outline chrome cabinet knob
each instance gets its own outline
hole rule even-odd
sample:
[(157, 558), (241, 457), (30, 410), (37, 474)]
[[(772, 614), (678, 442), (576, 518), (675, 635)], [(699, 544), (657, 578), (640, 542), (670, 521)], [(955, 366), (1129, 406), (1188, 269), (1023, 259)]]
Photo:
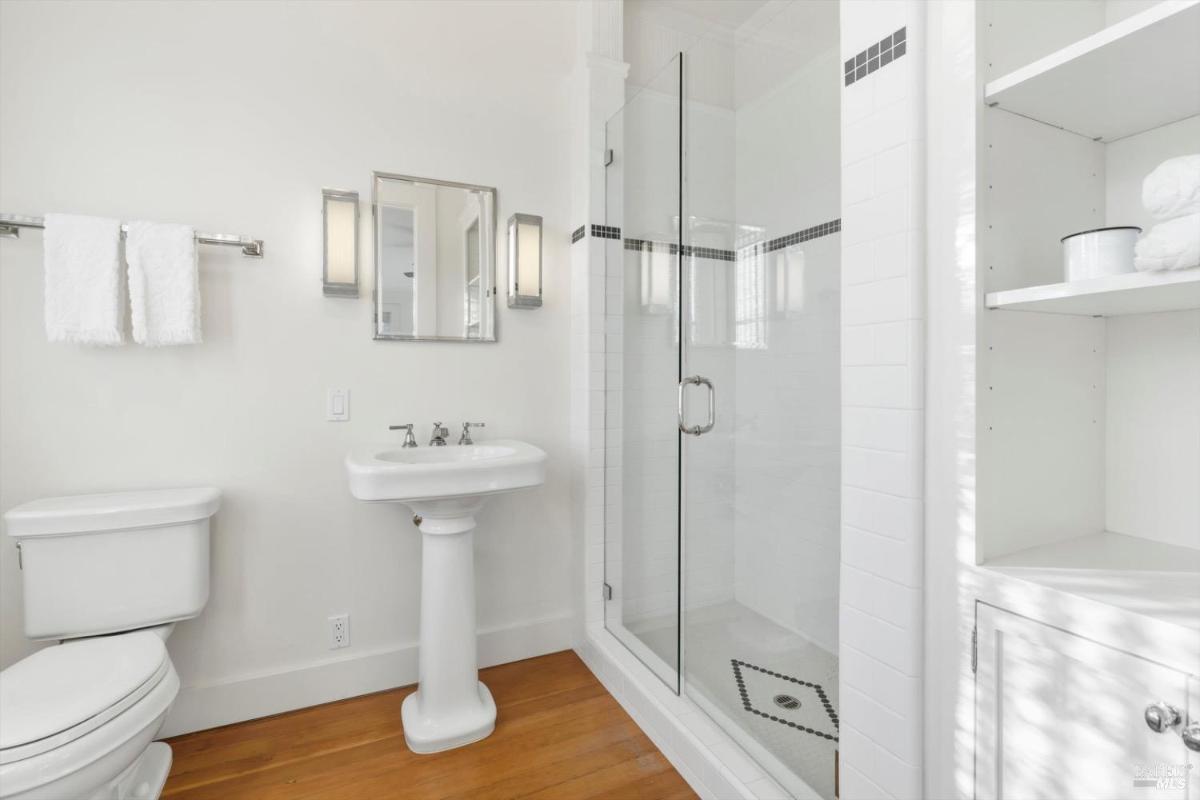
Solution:
[(1182, 718), (1179, 711), (1165, 702), (1160, 701), (1145, 707), (1144, 718), (1147, 725), (1151, 730), (1157, 733), (1162, 733), (1179, 724)]
[(1191, 721), (1181, 730), (1181, 736), (1186, 747), (1190, 750), (1196, 752), (1200, 752), (1200, 721)]

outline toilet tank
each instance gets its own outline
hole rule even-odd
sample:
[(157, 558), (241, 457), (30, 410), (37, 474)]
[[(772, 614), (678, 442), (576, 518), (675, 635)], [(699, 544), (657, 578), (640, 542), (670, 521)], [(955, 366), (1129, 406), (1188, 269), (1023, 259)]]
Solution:
[(67, 639), (136, 629), (195, 617), (206, 604), (209, 590), (209, 553), (210, 519), (220, 505), (220, 492), (212, 488), (189, 488), (47, 498), (20, 505), (4, 515), (8, 535), (17, 541), (21, 571), (25, 634), (32, 639)]

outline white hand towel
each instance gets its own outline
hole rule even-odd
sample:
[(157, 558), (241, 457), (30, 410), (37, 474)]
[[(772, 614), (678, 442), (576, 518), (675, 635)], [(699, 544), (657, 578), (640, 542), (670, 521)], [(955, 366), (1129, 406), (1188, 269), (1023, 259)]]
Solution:
[(1200, 154), (1191, 154), (1168, 159), (1155, 168), (1144, 180), (1142, 195), (1143, 206), (1154, 218), (1166, 220), (1200, 211)]
[(1195, 213), (1158, 224), (1140, 238), (1135, 246), (1135, 268), (1142, 271), (1184, 269), (1200, 266), (1200, 213)]
[(63, 214), (46, 214), (45, 218), (44, 251), (45, 295), (45, 328), (48, 341), (106, 345), (122, 343), (119, 257), (120, 221), (113, 219)]
[(192, 344), (201, 342), (199, 283), (194, 229), (189, 226), (138, 221), (127, 225), (126, 256), (129, 266), (129, 284), (133, 337), (136, 342), (149, 346)]

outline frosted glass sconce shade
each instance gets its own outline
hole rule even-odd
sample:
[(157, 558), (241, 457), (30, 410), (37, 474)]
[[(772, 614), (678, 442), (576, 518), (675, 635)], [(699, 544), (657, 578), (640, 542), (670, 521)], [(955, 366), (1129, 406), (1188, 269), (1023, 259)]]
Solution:
[(359, 197), (357, 192), (328, 189), (323, 189), (324, 252), (323, 257), (323, 289), (325, 296), (344, 297), (358, 297), (358, 257)]
[(511, 216), (508, 221), (509, 265), (508, 307), (513, 308), (534, 308), (542, 306), (542, 217), (519, 213)]

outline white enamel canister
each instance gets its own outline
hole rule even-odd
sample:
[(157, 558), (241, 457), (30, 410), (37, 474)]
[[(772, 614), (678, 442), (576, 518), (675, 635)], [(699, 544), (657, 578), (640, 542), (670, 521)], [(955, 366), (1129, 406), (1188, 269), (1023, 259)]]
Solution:
[(1134, 226), (1117, 226), (1079, 232), (1062, 238), (1065, 277), (1065, 281), (1076, 281), (1134, 272), (1135, 245), (1142, 228)]

